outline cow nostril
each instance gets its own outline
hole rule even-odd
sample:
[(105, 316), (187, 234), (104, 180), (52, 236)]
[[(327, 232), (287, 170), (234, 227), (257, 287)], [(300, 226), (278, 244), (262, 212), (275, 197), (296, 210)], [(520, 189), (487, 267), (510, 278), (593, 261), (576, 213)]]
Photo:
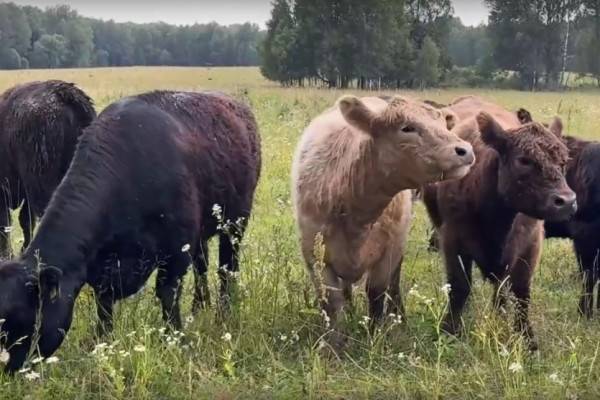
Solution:
[(468, 152), (465, 148), (461, 147), (455, 147), (455, 151), (456, 153), (459, 157), (463, 157), (467, 155), (468, 153)]
[(560, 207), (564, 207), (566, 203), (565, 199), (563, 197), (557, 196), (554, 200), (554, 202), (555, 206)]

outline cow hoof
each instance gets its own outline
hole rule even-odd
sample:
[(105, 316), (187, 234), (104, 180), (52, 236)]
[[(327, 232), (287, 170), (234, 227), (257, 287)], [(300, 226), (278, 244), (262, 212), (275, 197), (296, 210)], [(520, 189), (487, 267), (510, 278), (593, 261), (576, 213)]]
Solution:
[(528, 349), (530, 353), (533, 353), (538, 351), (539, 350), (539, 346), (538, 342), (535, 338), (531, 337), (528, 337), (527, 340)]

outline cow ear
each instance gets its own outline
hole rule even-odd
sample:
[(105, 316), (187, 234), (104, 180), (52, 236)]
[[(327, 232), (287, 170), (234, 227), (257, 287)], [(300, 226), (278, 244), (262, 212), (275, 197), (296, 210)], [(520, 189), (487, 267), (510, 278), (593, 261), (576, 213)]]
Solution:
[(549, 130), (558, 137), (562, 139), (563, 125), (562, 121), (559, 117), (555, 117), (549, 127)]
[(344, 118), (348, 123), (365, 132), (366, 133), (371, 133), (371, 126), (375, 116), (373, 112), (369, 109), (366, 106), (358, 97), (349, 95), (343, 97), (338, 100), (338, 106)]
[(485, 112), (481, 112), (476, 118), (483, 142), (487, 145), (493, 148), (500, 153), (505, 152), (508, 144), (508, 140), (506, 132), (503, 129), (495, 120), (491, 115)]
[(533, 121), (531, 114), (529, 111), (523, 108), (520, 108), (517, 112), (517, 117), (521, 124), (525, 124)]
[(445, 119), (447, 128), (448, 130), (452, 130), (456, 125), (458, 122), (458, 118), (456, 114), (454, 112), (447, 109), (442, 109), (441, 111)]
[(41, 267), (39, 279), (41, 294), (51, 300), (54, 300), (60, 296), (60, 282), (63, 274), (61, 270), (55, 267), (49, 266)]

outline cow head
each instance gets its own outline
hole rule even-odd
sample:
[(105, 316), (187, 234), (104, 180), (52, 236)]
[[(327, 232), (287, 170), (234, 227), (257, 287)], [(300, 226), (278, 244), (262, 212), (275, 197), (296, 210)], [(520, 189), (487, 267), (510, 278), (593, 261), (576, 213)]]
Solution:
[(561, 220), (571, 217), (576, 211), (576, 195), (568, 186), (564, 175), (568, 157), (568, 149), (560, 138), (562, 133), (562, 124), (558, 118), (547, 128), (538, 123), (530, 122), (506, 132), (488, 113), (483, 112), (476, 116), (482, 140), (489, 146), (496, 150), (499, 155), (498, 180), (498, 189), (500, 194), (511, 207), (520, 212), (538, 219)]
[(32, 268), (28, 263), (21, 261), (10, 261), (0, 265), (0, 333), (0, 347), (9, 353), (10, 357), (5, 370), (11, 373), (21, 368), (32, 350), (44, 357), (48, 357), (55, 352), (62, 342), (71, 324), (74, 300), (74, 296), (70, 288), (62, 292), (64, 279), (60, 270), (53, 267)]
[(467, 174), (475, 159), (472, 147), (469, 143), (460, 139), (449, 131), (456, 121), (456, 117), (449, 112), (445, 113), (421, 102), (401, 97), (393, 97), (384, 109), (377, 112), (369, 109), (359, 98), (352, 96), (345, 96), (338, 103), (342, 114), (348, 123), (357, 127), (372, 137), (377, 155), (377, 166), (385, 180), (391, 185), (397, 188), (415, 188), (427, 183), (448, 179), (460, 178)]

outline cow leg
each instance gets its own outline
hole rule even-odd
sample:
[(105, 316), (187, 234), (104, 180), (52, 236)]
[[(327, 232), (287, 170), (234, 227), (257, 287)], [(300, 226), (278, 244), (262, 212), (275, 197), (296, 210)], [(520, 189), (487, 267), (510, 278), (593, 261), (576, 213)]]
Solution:
[(316, 290), (319, 296), (319, 300), (326, 328), (329, 327), (333, 330), (331, 341), (332, 346), (336, 349), (340, 349), (344, 344), (345, 340), (339, 331), (338, 321), (340, 312), (344, 305), (344, 288), (346, 284), (343, 280), (338, 277), (330, 266), (325, 266), (321, 272), (320, 280), (315, 280)]
[(24, 242), (21, 251), (23, 252), (30, 244), (33, 231), (35, 228), (36, 221), (35, 216), (32, 212), (29, 202), (25, 200), (20, 210), (19, 215), (19, 222), (23, 232)]
[(97, 332), (98, 337), (102, 338), (112, 333), (113, 329), (113, 310), (114, 302), (113, 298), (112, 293), (100, 293), (96, 290), (96, 303), (98, 319)]
[(388, 292), (390, 297), (389, 301), (388, 314), (393, 314), (403, 316), (404, 318), (405, 312), (404, 306), (401, 294), (400, 281), (401, 271), (403, 260), (403, 256), (399, 263), (397, 268), (393, 271), (388, 289)]
[(450, 284), (449, 303), (449, 309), (442, 323), (441, 329), (449, 334), (456, 335), (462, 328), (462, 322), (461, 318), (463, 310), (471, 291), (472, 271), (472, 258), (451, 251), (450, 247), (444, 244), (445, 262), (448, 283)]
[(353, 313), (354, 313), (353, 293), (353, 287), (352, 283), (345, 281), (343, 283), (343, 292), (344, 300), (349, 310)]
[(193, 263), (194, 276), (195, 280), (195, 288), (192, 311), (195, 316), (200, 310), (205, 309), (210, 305), (210, 294), (208, 284), (208, 276), (207, 276), (209, 261), (208, 241), (203, 241)]
[(599, 278), (598, 274), (599, 252), (600, 251), (595, 245), (591, 245), (582, 240), (576, 239), (574, 243), (583, 283), (583, 290), (580, 298), (579, 307), (579, 312), (584, 316), (591, 319), (593, 315), (593, 295), (594, 287)]
[(12, 255), (12, 250), (10, 240), (10, 231), (12, 228), (11, 209), (9, 206), (7, 195), (6, 193), (0, 193), (1, 198), (0, 199), (0, 259), (9, 259)]
[(170, 259), (168, 265), (159, 267), (156, 284), (156, 295), (161, 302), (164, 321), (176, 330), (181, 330), (182, 326), (179, 302), (183, 281), (182, 279), (185, 273), (188, 264), (188, 260)]
[(532, 244), (528, 250), (518, 258), (510, 270), (510, 288), (516, 299), (515, 310), (516, 312), (515, 327), (517, 331), (522, 333), (529, 343), (530, 350), (537, 350), (537, 345), (529, 318), (529, 308), (531, 293), (531, 282), (534, 269), (538, 262), (541, 243), (541, 236), (539, 243)]
[(243, 237), (247, 221), (245, 218), (242, 223), (237, 225), (228, 233), (221, 233), (219, 236), (219, 265), (218, 274), (220, 281), (220, 306), (223, 311), (228, 311), (230, 307), (231, 298), (233, 294), (239, 270), (239, 255), (240, 243)]

